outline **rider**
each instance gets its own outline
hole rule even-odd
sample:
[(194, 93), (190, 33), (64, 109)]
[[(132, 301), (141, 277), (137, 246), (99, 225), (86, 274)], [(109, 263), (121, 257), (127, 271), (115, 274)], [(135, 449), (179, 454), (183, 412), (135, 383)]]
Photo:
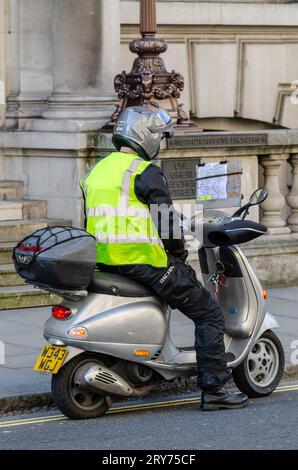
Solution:
[[(160, 168), (152, 162), (158, 155), (162, 138), (173, 136), (173, 129), (170, 117), (161, 107), (152, 112), (144, 107), (128, 107), (120, 115), (113, 132), (113, 143), (118, 151), (110, 154), (94, 166), (81, 182), (85, 201), (86, 229), (97, 238), (97, 265), (100, 270), (119, 273), (150, 286), (173, 308), (177, 308), (195, 323), (195, 346), (197, 359), (198, 385), (202, 390), (201, 409), (206, 410), (233, 408), (240, 408), (246, 406), (247, 396), (241, 393), (232, 393), (223, 386), (231, 377), (227, 364), (224, 342), (224, 319), (219, 306), (198, 280), (194, 271), (186, 261), (188, 252), (185, 248), (181, 221), (174, 209), (167, 182)], [(168, 208), (167, 214), (168, 230), (164, 230), (165, 222), (160, 215), (166, 213), (161, 210), (158, 217), (156, 207)]]

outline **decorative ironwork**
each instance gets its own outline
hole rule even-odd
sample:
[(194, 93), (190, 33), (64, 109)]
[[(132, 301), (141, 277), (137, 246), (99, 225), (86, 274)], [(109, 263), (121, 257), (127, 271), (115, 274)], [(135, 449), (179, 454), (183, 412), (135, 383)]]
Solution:
[(169, 112), (175, 125), (180, 128), (191, 129), (197, 129), (194, 123), (190, 121), (187, 112), (184, 110), (182, 102), (179, 105), (178, 101), (184, 88), (184, 77), (176, 71), (168, 72), (164, 62), (164, 60), (159, 56), (167, 50), (167, 43), (162, 39), (155, 37), (156, 31), (156, 0), (140, 0), (141, 4), (141, 11), (140, 30), (142, 37), (134, 40), (129, 45), (130, 51), (138, 55), (134, 62), (130, 73), (124, 71), (116, 76), (114, 80), (115, 91), (117, 92), (120, 102), (111, 118), (110, 122), (106, 125), (106, 129), (111, 129), (123, 109), (130, 106), (147, 106), (150, 110), (150, 102), (156, 101)]

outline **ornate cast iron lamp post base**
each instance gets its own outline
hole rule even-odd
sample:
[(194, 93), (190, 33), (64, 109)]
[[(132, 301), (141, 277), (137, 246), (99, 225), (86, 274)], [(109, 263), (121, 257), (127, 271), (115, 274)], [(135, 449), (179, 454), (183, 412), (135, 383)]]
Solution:
[(184, 80), (183, 75), (174, 71), (170, 73), (166, 70), (165, 64), (160, 55), (167, 50), (167, 45), (164, 40), (155, 37), (156, 31), (156, 0), (141, 0), (141, 18), (140, 31), (143, 37), (133, 40), (129, 46), (131, 51), (139, 56), (134, 60), (132, 69), (130, 73), (123, 72), (115, 77), (114, 84), (120, 101), (115, 112), (112, 116), (110, 122), (106, 124), (104, 130), (111, 130), (122, 110), (131, 106), (145, 106), (150, 109), (154, 109), (154, 103), (166, 109), (170, 114), (177, 130), (198, 130), (195, 124), (189, 120), (188, 114), (183, 110), (183, 104), (179, 104), (178, 100), (184, 87)]

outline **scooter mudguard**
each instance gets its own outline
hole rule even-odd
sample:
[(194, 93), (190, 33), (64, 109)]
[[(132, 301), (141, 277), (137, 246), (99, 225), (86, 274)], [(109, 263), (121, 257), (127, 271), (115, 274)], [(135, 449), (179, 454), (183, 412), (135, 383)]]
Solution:
[(262, 335), (265, 331), (279, 328), (279, 325), (276, 319), (271, 313), (267, 312), (266, 313), (263, 322), (260, 328), (256, 337), (256, 339), (257, 339), (262, 336)]
[(62, 369), (64, 367), (66, 363), (67, 363), (72, 359), (78, 355), (83, 353), (87, 351), (70, 346), (66, 345), (65, 347), (67, 348), (68, 352), (68, 353), (63, 363)]

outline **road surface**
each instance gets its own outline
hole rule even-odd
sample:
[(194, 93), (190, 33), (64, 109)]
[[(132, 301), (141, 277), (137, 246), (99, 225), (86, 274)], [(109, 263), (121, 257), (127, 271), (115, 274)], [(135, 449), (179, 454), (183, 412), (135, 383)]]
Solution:
[(190, 393), (167, 397), (162, 397), (132, 404), (128, 402), (114, 405), (106, 416), (93, 420), (71, 421), (60, 415), (57, 410), (24, 415), (2, 417), (0, 421), (0, 449), (33, 449), (46, 450), (50, 449), (125, 450), (172, 450), (191, 449), (195, 450), (214, 449), (298, 449), (298, 382), (285, 382), (269, 397), (250, 400), (247, 409), (228, 411), (206, 412), (199, 411), (199, 393)]

